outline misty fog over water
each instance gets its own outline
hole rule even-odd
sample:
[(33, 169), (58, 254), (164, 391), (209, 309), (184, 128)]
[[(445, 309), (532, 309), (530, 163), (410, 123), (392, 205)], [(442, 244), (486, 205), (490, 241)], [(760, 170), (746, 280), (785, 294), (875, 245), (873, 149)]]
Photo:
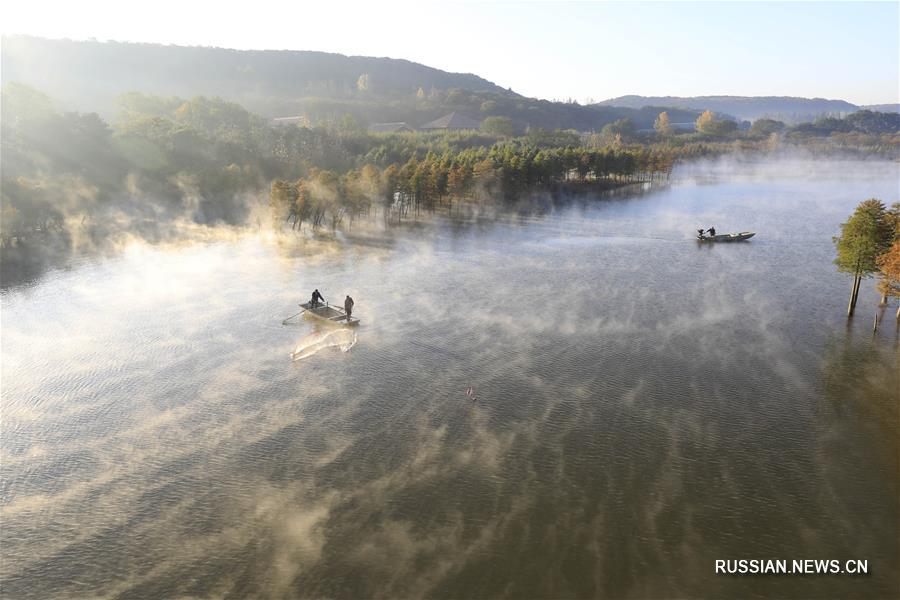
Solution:
[[(546, 211), (454, 219), (435, 217), (414, 225), (313, 240), (253, 234), (177, 247), (136, 242), (114, 256), (84, 258), (2, 290), (1, 587), (7, 597), (439, 597), (444, 598), (891, 597), (898, 587), (898, 333), (889, 307), (879, 332), (871, 333), (878, 300), (872, 280), (865, 281), (854, 320), (845, 319), (851, 277), (835, 272), (832, 235), (862, 199), (898, 202), (898, 164), (792, 162), (770, 165), (720, 163), (682, 169), (669, 187), (577, 201)], [(728, 577), (714, 574), (715, 559), (868, 559), (866, 577)], [(282, 326), (316, 287), (334, 304), (350, 294), (362, 324), (353, 336), (319, 331), (312, 320)], [(748, 244), (697, 245), (695, 229), (712, 226), (720, 232), (757, 231)]]

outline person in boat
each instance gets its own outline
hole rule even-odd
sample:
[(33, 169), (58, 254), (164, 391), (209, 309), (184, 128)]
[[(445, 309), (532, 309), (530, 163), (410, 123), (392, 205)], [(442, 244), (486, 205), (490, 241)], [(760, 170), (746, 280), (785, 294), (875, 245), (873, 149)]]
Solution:
[(711, 237), (715, 237), (716, 233), (716, 231), (714, 227), (710, 227), (707, 231)]
[(346, 318), (348, 322), (350, 321), (354, 304), (354, 300), (348, 295), (347, 295), (344, 302), (344, 306), (346, 314)]
[(320, 293), (318, 289), (315, 289), (312, 295), (310, 303), (311, 308), (314, 308), (318, 306), (320, 302), (324, 304), (325, 300), (324, 298)]
[(704, 234), (705, 230), (703, 229), (698, 229), (698, 239), (704, 239)]

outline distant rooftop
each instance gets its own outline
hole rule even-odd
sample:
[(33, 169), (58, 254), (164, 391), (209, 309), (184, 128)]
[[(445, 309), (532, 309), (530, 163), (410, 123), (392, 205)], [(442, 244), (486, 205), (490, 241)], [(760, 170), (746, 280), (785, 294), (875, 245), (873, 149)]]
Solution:
[(304, 116), (290, 116), (286, 117), (277, 117), (272, 119), (272, 125), (291, 125), (305, 123), (307, 122), (307, 118)]
[(369, 127), (369, 131), (376, 133), (386, 133), (406, 131), (413, 131), (414, 129), (405, 122), (392, 122), (390, 123), (379, 123), (373, 124)]
[(426, 130), (443, 129), (447, 130), (454, 129), (477, 129), (481, 126), (479, 121), (454, 111), (451, 113), (421, 126), (420, 129)]

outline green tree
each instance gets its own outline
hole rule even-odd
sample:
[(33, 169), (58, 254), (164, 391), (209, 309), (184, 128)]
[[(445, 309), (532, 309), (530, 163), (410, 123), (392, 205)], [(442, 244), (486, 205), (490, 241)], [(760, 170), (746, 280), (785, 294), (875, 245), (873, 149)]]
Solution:
[(467, 95), (466, 91), (458, 88), (452, 88), (448, 91), (446, 100), (449, 105), (453, 106), (460, 105), (465, 103), (467, 99)]
[(44, 120), (54, 115), (52, 101), (48, 96), (38, 90), (16, 82), (11, 82), (2, 86), (2, 101), (0, 105), (2, 112), (0, 119), (6, 125), (14, 125), (23, 120)]
[(860, 110), (846, 117), (844, 121), (856, 131), (872, 134), (895, 134), (900, 133), (900, 113), (895, 113), (875, 112), (867, 110)]
[(355, 119), (353, 115), (346, 113), (341, 118), (338, 124), (338, 131), (345, 136), (354, 136), (362, 133), (363, 129), (359, 122)]
[(165, 97), (133, 91), (129, 91), (119, 95), (116, 100), (119, 110), (119, 120), (125, 120), (134, 119), (145, 116), (171, 118), (176, 110), (186, 102), (182, 99), (177, 97)]
[(836, 246), (837, 256), (834, 262), (837, 266), (838, 271), (852, 274), (854, 278), (848, 309), (848, 317), (853, 314), (857, 300), (861, 280), (878, 271), (877, 258), (889, 249), (894, 240), (894, 228), (883, 203), (873, 197), (860, 203), (849, 220), (841, 225), (841, 235), (832, 239)]
[(210, 135), (225, 136), (230, 134), (249, 135), (254, 125), (261, 125), (260, 119), (247, 111), (240, 105), (217, 98), (210, 98), (199, 96), (186, 101), (174, 111), (174, 121), (193, 127)]
[(782, 131), (786, 128), (784, 122), (766, 118), (761, 118), (754, 121), (749, 131), (752, 136), (761, 137), (767, 137), (773, 133), (777, 133)]
[(480, 106), (480, 111), (489, 114), (495, 112), (497, 109), (497, 102), (493, 100), (488, 100), (483, 102)]
[(611, 139), (615, 139), (617, 135), (621, 139), (627, 139), (634, 135), (635, 129), (634, 123), (631, 119), (626, 117), (617, 120), (604, 126), (601, 131), (604, 138)]
[(481, 129), (486, 133), (499, 137), (512, 137), (514, 134), (514, 126), (513, 121), (508, 117), (496, 116), (492, 116), (484, 119), (481, 125)]

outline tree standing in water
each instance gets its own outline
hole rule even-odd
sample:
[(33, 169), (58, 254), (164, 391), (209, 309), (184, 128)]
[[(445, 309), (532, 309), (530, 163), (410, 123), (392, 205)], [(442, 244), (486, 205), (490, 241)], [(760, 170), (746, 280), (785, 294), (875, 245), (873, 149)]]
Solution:
[[(893, 245), (875, 260), (880, 272), (880, 280), (878, 288), (882, 295), (882, 304), (886, 304), (889, 297), (900, 297), (900, 203), (894, 203), (887, 215), (887, 219), (893, 230)], [(900, 322), (900, 305), (895, 317)]]
[[(881, 280), (879, 283), (879, 290), (883, 296), (883, 300), (886, 301), (888, 297), (900, 297), (900, 239), (898, 239), (887, 252), (878, 257), (877, 262), (880, 269)], [(900, 321), (900, 305), (898, 305), (896, 316), (897, 320)]]
[(890, 248), (893, 241), (894, 233), (892, 225), (884, 205), (877, 199), (871, 198), (860, 203), (849, 220), (841, 225), (841, 235), (833, 238), (837, 251), (837, 257), (834, 261), (839, 271), (853, 274), (854, 278), (848, 309), (848, 318), (853, 315), (862, 278), (870, 276), (878, 270), (876, 259)]

